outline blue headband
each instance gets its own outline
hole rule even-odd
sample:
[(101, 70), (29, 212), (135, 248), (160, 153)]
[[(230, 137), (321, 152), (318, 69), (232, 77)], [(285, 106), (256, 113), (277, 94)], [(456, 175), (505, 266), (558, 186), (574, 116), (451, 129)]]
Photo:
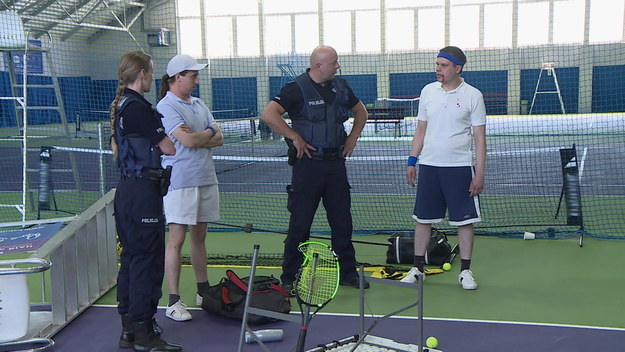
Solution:
[(457, 65), (459, 65), (463, 66), (465, 63), (451, 54), (446, 52), (440, 51), (437, 56), (437, 57), (441, 57), (447, 59), (453, 63)]

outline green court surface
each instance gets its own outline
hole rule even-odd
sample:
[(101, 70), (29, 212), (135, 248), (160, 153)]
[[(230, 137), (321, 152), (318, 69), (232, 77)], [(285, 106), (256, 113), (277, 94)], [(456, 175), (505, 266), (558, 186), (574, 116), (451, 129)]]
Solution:
[[(544, 239), (529, 240), (476, 236), (472, 269), (480, 287), (475, 291), (464, 291), (457, 282), (459, 258), (455, 260), (451, 271), (426, 277), (424, 293), (424, 313), (426, 317), (438, 318), (538, 323), (625, 328), (625, 281), (621, 270), (625, 265), (625, 241), (614, 241), (586, 238), (583, 247), (579, 247), (577, 238), (556, 240)], [(254, 244), (260, 244), (260, 256), (281, 253), (284, 235), (265, 233), (212, 233), (208, 234), (207, 245), (210, 253), (229, 254), (251, 254)], [(415, 300), (414, 291), (374, 283), (366, 293), (366, 314), (384, 315)], [(327, 313), (358, 313), (358, 289), (341, 287), (336, 297), (323, 311)], [(358, 262), (384, 265), (386, 258), (386, 248), (382, 246), (356, 243)], [(191, 307), (195, 307), (195, 286), (192, 268), (185, 266), (182, 273), (181, 288), (182, 299)], [(209, 265), (209, 280), (216, 284), (230, 265), (221, 266)], [(382, 243), (386, 242), (387, 235), (354, 236), (355, 240)], [(98, 304), (116, 305), (114, 289), (98, 300)], [(280, 268), (262, 266), (258, 268), (258, 274), (272, 274), (279, 278)], [(241, 276), (249, 275), (249, 266), (238, 266), (233, 269)], [(164, 282), (161, 305), (166, 305), (167, 290)], [(402, 313), (409, 315), (417, 315), (415, 309)], [(456, 236), (450, 236), (450, 241), (455, 244)]]

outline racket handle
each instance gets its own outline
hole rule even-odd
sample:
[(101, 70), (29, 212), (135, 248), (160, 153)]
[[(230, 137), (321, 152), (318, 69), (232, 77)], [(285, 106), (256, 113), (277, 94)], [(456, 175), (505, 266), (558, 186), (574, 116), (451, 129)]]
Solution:
[(304, 352), (305, 343), (307, 332), (307, 327), (302, 326), (299, 333), (298, 341), (297, 345), (296, 352)]

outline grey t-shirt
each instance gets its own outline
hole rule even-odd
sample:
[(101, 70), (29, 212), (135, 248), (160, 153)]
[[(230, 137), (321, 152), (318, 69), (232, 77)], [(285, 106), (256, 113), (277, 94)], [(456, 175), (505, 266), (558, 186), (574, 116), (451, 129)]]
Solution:
[(162, 122), (166, 132), (175, 144), (176, 152), (175, 156), (164, 156), (162, 161), (163, 167), (172, 165), (172, 173), (170, 189), (176, 189), (201, 186), (218, 184), (211, 148), (187, 148), (171, 134), (184, 123), (193, 132), (203, 132), (207, 127), (215, 124), (215, 119), (210, 111), (200, 98), (191, 97), (189, 102), (184, 101), (171, 92), (167, 92), (166, 96), (157, 104), (157, 109), (164, 117)]

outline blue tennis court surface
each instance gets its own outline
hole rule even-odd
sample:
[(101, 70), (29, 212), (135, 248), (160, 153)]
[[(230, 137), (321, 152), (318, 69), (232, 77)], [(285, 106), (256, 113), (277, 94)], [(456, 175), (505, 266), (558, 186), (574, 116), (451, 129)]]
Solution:
[[(550, 352), (620, 351), (625, 344), (625, 329), (620, 329), (574, 326), (464, 320), (424, 319), (424, 336), (437, 336), (439, 343), (439, 349), (445, 352)], [(169, 342), (182, 344), (185, 352), (196, 352), (215, 351), (224, 352), (237, 351), (241, 323), (210, 315), (200, 310), (192, 310), (193, 320), (182, 323), (172, 321), (164, 316), (164, 310), (160, 309), (156, 317), (164, 331), (163, 338)], [(54, 337), (56, 344), (55, 351), (81, 351), (104, 352), (118, 351), (117, 344), (121, 330), (118, 313), (114, 307), (92, 306), (79, 316), (58, 334)], [(320, 344), (326, 344), (352, 336), (360, 331), (359, 317), (352, 315), (329, 315), (321, 313), (313, 318), (309, 327), (306, 348), (311, 349)], [(372, 331), (373, 335), (408, 344), (415, 344), (416, 322), (408, 318), (390, 318), (379, 323)], [(291, 322), (278, 322), (253, 328), (253, 330), (272, 328), (284, 329), (283, 341), (266, 343), (273, 352), (292, 352), (297, 341), (299, 325)], [(256, 344), (244, 344), (244, 351), (257, 352), (263, 350)], [(372, 318), (366, 318), (365, 328), (371, 323)]]

